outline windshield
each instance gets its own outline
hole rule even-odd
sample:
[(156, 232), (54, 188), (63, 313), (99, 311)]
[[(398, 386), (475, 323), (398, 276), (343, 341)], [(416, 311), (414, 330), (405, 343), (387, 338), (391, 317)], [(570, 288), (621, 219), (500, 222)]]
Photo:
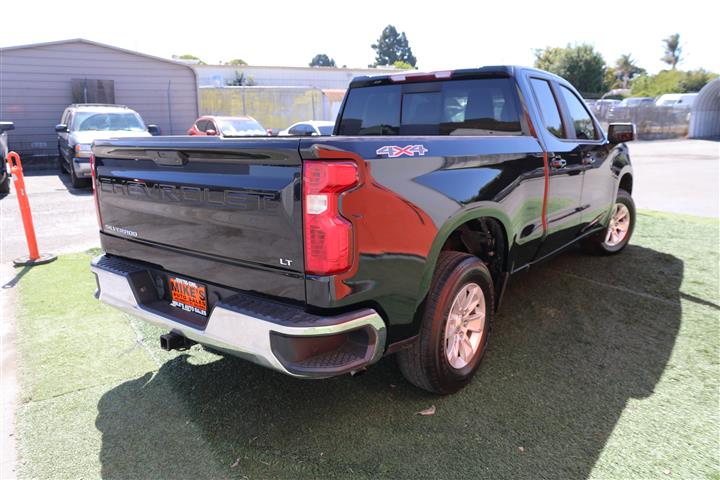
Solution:
[(332, 135), (333, 130), (334, 126), (330, 125), (331, 126), (321, 126), (317, 127), (321, 135), (325, 136), (326, 135)]
[(229, 119), (225, 120), (219, 120), (221, 132), (222, 132), (223, 136), (264, 136), (268, 134), (263, 127), (257, 121), (249, 119)]
[(73, 121), (72, 131), (145, 131), (146, 128), (139, 116), (135, 113), (110, 113), (88, 112), (77, 112)]

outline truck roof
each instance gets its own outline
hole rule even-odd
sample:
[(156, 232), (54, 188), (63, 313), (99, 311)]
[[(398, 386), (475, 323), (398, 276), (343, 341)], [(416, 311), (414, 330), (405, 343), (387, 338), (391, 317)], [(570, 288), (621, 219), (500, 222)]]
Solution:
[(389, 75), (365, 76), (355, 77), (350, 83), (350, 87), (356, 87), (407, 82), (415, 82), (464, 78), (503, 77), (507, 78), (515, 76), (518, 71), (534, 71), (545, 75), (549, 75), (557, 79), (561, 78), (549, 72), (533, 68), (514, 65), (499, 65), (495, 66), (486, 66), (474, 68), (424, 72), (410, 71), (399, 71), (398, 73)]

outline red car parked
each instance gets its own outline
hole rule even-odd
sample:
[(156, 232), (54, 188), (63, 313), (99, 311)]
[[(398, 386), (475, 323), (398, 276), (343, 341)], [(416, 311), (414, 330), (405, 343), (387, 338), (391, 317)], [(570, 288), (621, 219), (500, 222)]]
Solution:
[(192, 126), (187, 132), (188, 135), (218, 136), (225, 137), (260, 136), (267, 136), (268, 132), (264, 129), (262, 125), (253, 118), (249, 116), (228, 117), (226, 116), (201, 116), (196, 120)]

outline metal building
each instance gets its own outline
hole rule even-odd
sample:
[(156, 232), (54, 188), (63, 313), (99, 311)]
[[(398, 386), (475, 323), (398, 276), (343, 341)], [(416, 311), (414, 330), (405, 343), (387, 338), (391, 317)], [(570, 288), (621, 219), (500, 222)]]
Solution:
[(246, 65), (208, 65), (192, 64), (192, 68), (196, 71), (199, 87), (224, 87), (229, 85), (310, 87), (318, 89), (346, 89), (353, 78), (359, 76), (387, 75), (407, 72), (390, 67), (384, 67), (357, 69), (349, 68), (321, 67), (252, 66)]
[(16, 129), (8, 134), (9, 147), (22, 155), (25, 164), (45, 165), (53, 161), (57, 154), (57, 139), (54, 127), (59, 121), (65, 107), (72, 103), (113, 103), (125, 105), (137, 111), (148, 124), (157, 124), (163, 134), (184, 134), (198, 116), (198, 100), (196, 76), (192, 68), (184, 64), (82, 39), (0, 48), (0, 120), (15, 122)]
[(688, 138), (720, 138), (720, 77), (710, 82), (703, 87), (694, 101), (691, 114)]

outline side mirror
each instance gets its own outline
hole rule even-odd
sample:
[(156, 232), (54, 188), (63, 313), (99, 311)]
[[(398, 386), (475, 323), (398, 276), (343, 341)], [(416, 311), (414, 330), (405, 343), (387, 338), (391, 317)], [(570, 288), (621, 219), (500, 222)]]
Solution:
[(212, 129), (209, 129), (205, 131), (205, 132), (207, 136), (216, 136), (217, 134), (216, 130)]
[(59, 124), (55, 126), (55, 131), (58, 133), (67, 133), (68, 131), (68, 126), (65, 124)]
[(161, 134), (160, 129), (157, 125), (151, 124), (152, 125), (147, 125), (147, 131), (153, 136), (158, 136)]
[(13, 122), (0, 122), (0, 132), (4, 132), (12, 130), (16, 129), (15, 128), (15, 126)]
[(632, 141), (636, 139), (635, 126), (633, 123), (610, 123), (608, 129), (608, 141), (612, 144), (617, 144)]

